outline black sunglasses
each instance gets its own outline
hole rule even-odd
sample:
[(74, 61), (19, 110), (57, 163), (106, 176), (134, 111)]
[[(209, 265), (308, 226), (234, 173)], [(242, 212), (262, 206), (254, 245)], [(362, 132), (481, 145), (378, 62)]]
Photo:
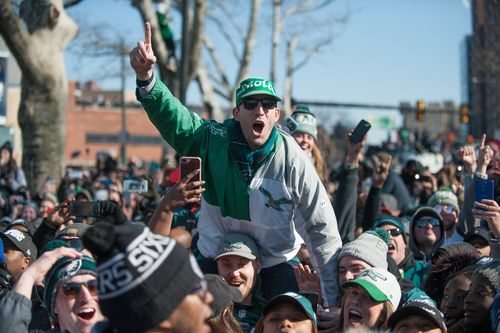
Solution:
[(61, 285), (61, 289), (64, 295), (69, 298), (70, 297), (76, 298), (79, 294), (82, 287), (83, 286), (85, 286), (93, 297), (97, 295), (96, 291), (97, 289), (97, 279), (93, 279), (85, 282), (68, 282)]
[(396, 228), (394, 229), (386, 230), (391, 236), (395, 237), (402, 234), (403, 233), (401, 229), (400, 228)]
[(260, 101), (263, 108), (266, 109), (271, 109), (277, 107), (277, 100), (272, 98), (264, 98), (260, 99), (256, 98), (246, 98), (241, 101), (245, 108), (249, 110), (251, 110), (256, 109)]

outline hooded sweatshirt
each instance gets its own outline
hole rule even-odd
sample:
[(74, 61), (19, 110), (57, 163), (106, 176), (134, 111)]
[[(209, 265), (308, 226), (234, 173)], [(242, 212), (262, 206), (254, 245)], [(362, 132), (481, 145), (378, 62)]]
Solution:
[[(445, 235), (444, 224), (442, 218), (439, 213), (430, 207), (423, 207), (418, 209), (413, 216), (410, 226), (410, 249), (414, 256), (415, 260), (419, 260), (425, 262), (429, 262), (436, 251), (440, 248), (443, 243), (445, 239)], [(426, 256), (417, 242), (415, 238), (416, 221), (423, 217), (431, 217), (436, 218), (439, 222), (440, 235), (437, 241), (434, 245), (433, 249), (430, 255)]]

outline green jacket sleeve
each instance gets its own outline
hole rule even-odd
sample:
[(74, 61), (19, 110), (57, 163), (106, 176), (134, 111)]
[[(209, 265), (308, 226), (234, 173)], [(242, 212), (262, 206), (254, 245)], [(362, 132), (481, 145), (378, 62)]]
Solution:
[(168, 89), (160, 80), (156, 80), (156, 82), (152, 89), (146, 97), (141, 97), (138, 92), (136, 94), (151, 121), (158, 130), (163, 138), (182, 156), (192, 155), (199, 156), (200, 147), (204, 137), (206, 128), (204, 120), (195, 113), (189, 111)]

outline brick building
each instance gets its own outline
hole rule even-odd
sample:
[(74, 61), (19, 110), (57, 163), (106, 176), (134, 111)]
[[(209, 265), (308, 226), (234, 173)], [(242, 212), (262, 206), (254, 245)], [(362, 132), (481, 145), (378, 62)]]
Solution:
[[(69, 92), (66, 119), (66, 135), (65, 158), (67, 164), (79, 164), (86, 165), (95, 163), (96, 152), (102, 151), (109, 152), (118, 157), (120, 152), (121, 109), (115, 102), (120, 92), (99, 91), (98, 86), (86, 84), (81, 86), (72, 80), (69, 84)], [(163, 149), (165, 142), (160, 136), (156, 129), (149, 120), (146, 114), (140, 105), (136, 103), (134, 94), (130, 92), (126, 96), (126, 126), (128, 134), (128, 140), (126, 152), (127, 159), (139, 159), (145, 161), (159, 160), (162, 156)]]

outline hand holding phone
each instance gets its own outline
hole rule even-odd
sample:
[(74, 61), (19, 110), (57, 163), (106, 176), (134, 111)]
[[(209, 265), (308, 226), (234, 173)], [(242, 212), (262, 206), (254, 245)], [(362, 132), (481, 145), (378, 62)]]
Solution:
[(355, 128), (349, 138), (349, 141), (354, 144), (360, 143), (363, 139), (371, 127), (370, 123), (363, 119), (362, 119)]
[(475, 179), (474, 183), (475, 189), (475, 194), (474, 201), (479, 203), (484, 199), (494, 200), (494, 180), (492, 179)]
[(187, 175), (196, 170), (200, 170), (199, 171), (189, 182), (190, 183), (196, 181), (201, 181), (201, 159), (198, 157), (183, 156), (185, 157), (181, 157), (179, 162), (180, 164), (180, 175), (181, 179), (185, 178)]

